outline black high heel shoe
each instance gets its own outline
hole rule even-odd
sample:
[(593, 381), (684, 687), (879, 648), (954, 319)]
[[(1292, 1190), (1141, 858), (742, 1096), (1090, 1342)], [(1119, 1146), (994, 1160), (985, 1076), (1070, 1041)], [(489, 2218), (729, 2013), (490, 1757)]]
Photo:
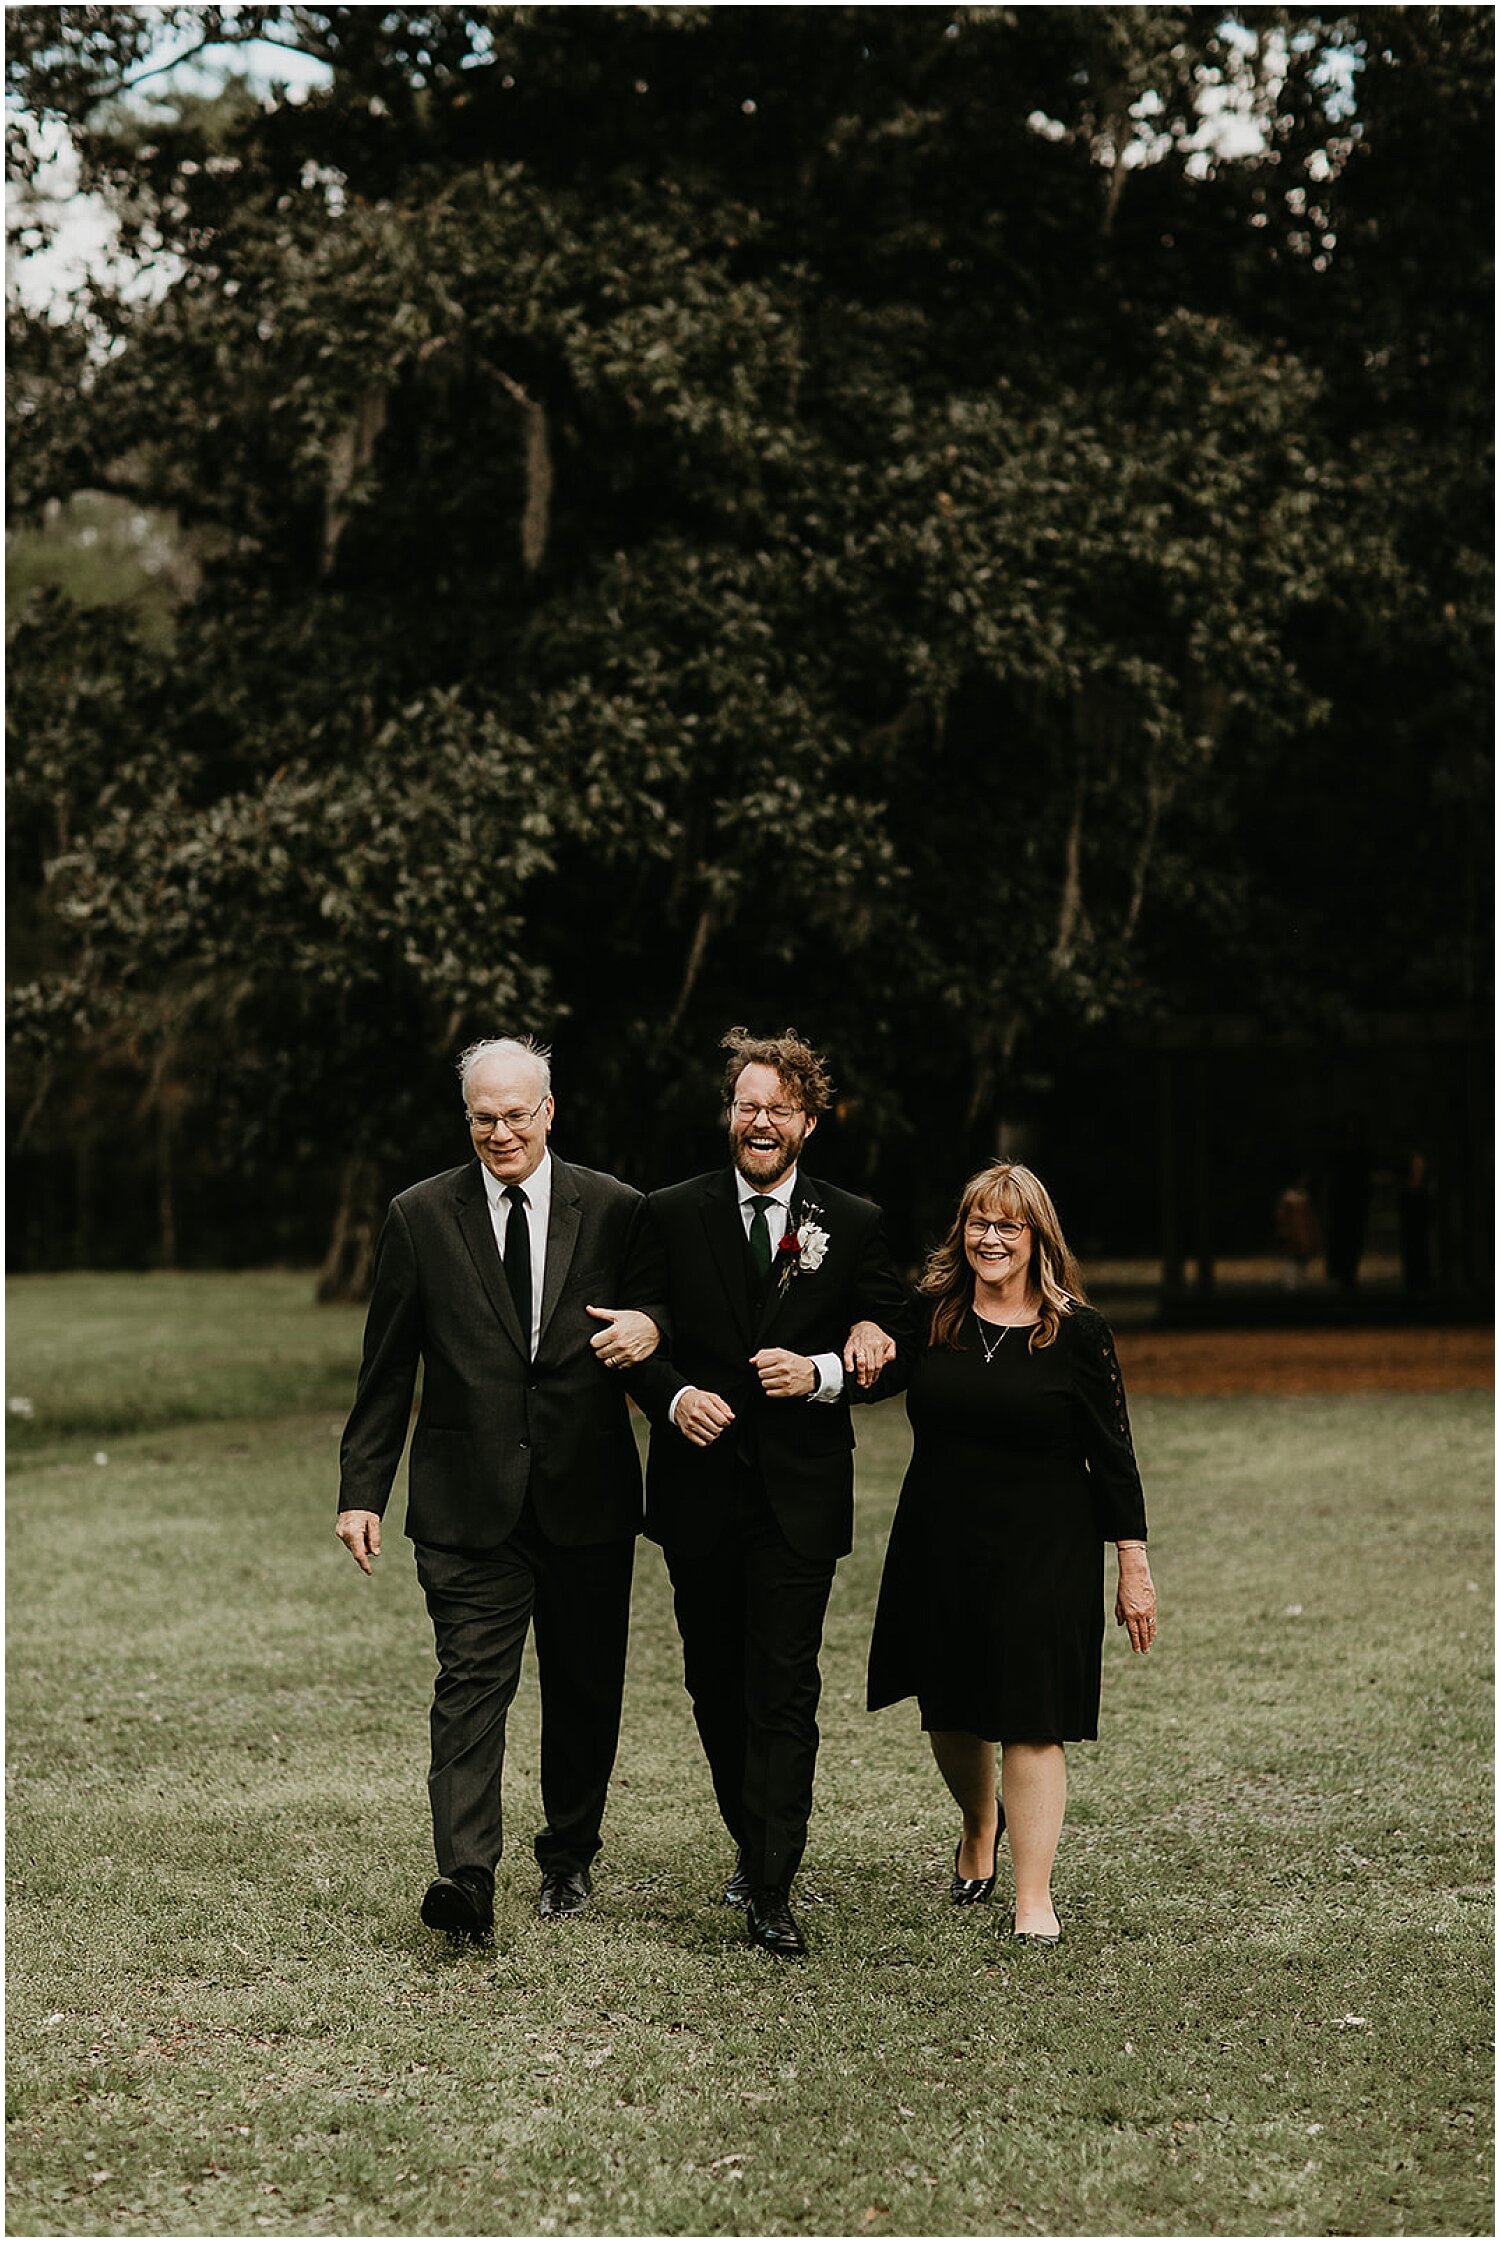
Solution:
[(1013, 1909), (1010, 1918), (1009, 1936), (1012, 1942), (1020, 1945), (1046, 1949), (1056, 1948), (1060, 1943), (1062, 1935), (1060, 1916), (1058, 1932), (1053, 1934), (1018, 1932), (1015, 1927), (1015, 1913)]
[(1005, 1827), (1004, 1806), (997, 1800), (997, 1825), (991, 1871), (987, 1877), (972, 1879), (962, 1878), (958, 1872), (958, 1863), (962, 1848), (962, 1838), (955, 1849), (954, 1868), (950, 1883), (949, 1899), (954, 1906), (971, 1906), (988, 1902), (992, 1896), (998, 1869), (998, 1844)]

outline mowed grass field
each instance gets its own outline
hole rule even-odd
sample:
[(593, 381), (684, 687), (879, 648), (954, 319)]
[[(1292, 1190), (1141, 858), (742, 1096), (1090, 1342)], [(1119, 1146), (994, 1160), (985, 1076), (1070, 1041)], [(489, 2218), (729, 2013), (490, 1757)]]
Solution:
[(9, 1427), (9, 2232), (28, 2234), (838, 2235), (1491, 2234), (1491, 1401), (1484, 1393), (1142, 1398), (1135, 1409), (1164, 1622), (1157, 1652), (1137, 1662), (1109, 1629), (1101, 1742), (1071, 1750), (1072, 1795), (1056, 1886), (1067, 1938), (1055, 1955), (1009, 1947), (1003, 1907), (955, 1912), (944, 1897), (956, 1830), (910, 1708), (863, 1712), (863, 1655), (908, 1433), (899, 1403), (861, 1420), (858, 1546), (840, 1572), (827, 1630), (820, 1792), (799, 1907), (814, 1954), (803, 1968), (752, 1953), (717, 1894), (729, 1863), (681, 1684), (663, 1566), (642, 1543), (622, 1749), (591, 1911), (574, 1923), (534, 1920), (537, 1708), (529, 1680), (513, 1712), (495, 1948), (453, 1953), (416, 1920), (430, 1864), (424, 1781), (431, 1638), (400, 1532), (369, 1583), (332, 1538), (337, 1441), (362, 1319), (312, 1306), (308, 1275), (22, 1279), (9, 1289)]

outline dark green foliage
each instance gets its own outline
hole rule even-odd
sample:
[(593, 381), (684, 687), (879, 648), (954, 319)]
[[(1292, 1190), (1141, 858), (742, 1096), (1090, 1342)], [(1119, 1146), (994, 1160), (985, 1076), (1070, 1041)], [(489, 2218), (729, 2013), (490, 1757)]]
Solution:
[[(164, 285), (81, 295), (71, 322), (15, 318), (12, 463), (19, 516), (92, 488), (172, 511), (204, 558), (167, 652), (50, 608), (12, 641), (22, 1027), (27, 1098), (102, 1049), (176, 1092), (184, 1116), (232, 1114), (237, 1173), (346, 1150), (342, 1115), (368, 1117), (366, 1192), (407, 1177), (453, 1048), (503, 1024), (556, 1038), (576, 1152), (652, 1181), (707, 1148), (711, 1046), (730, 1018), (796, 1022), (836, 1055), (846, 1172), (874, 1184), (912, 1147), (914, 1073), (942, 1111), (924, 1156), (941, 1179), (989, 1143), (1009, 1085), (1032, 1058), (1185, 1004), (1318, 1018), (1334, 1007), (1469, 1001), (1486, 944), (1488, 212), (1466, 159), (1488, 136), (1490, 17), (1481, 10), (1252, 11), (1057, 9), (299, 9), (10, 11), (13, 93), (67, 128), (138, 262), (165, 253)], [(217, 100), (166, 94), (148, 77), (177, 42), (277, 38), (324, 63), (327, 78), (297, 102), (232, 79)], [(1204, 144), (1203, 86), (1235, 93), (1261, 137), (1233, 159)], [(1443, 205), (1438, 253), (1416, 214)]]

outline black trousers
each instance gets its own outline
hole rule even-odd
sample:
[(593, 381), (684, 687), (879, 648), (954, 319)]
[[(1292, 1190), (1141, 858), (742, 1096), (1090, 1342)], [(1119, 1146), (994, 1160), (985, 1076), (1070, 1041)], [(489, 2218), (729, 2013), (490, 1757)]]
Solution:
[(600, 1848), (600, 1829), (619, 1733), (635, 1544), (633, 1538), (574, 1548), (550, 1543), (541, 1533), (528, 1502), (510, 1539), (495, 1551), (465, 1552), (416, 1543), (417, 1570), (433, 1626), (439, 1668), (431, 1714), (430, 1800), (438, 1870), (448, 1876), (461, 1869), (491, 1879), (502, 1850), (501, 1787), (507, 1714), (518, 1684), (528, 1627), (534, 1627), (541, 1698), (540, 1774), (544, 1826), (534, 1841), (535, 1858), (543, 1871), (586, 1869)]
[(664, 1547), (684, 1656), (684, 1674), (722, 1817), (756, 1887), (789, 1885), (805, 1850), (818, 1745), (819, 1653), (836, 1560), (803, 1558), (788, 1544), (767, 1502), (757, 1473), (747, 1469), (733, 1515), (722, 1534), (706, 1546), (673, 1544)]

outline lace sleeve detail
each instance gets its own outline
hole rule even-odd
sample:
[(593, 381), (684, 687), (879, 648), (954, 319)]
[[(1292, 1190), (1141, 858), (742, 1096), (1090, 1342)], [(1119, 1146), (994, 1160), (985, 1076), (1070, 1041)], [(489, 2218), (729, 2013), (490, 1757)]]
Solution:
[(1075, 1338), (1076, 1394), (1081, 1409), (1087, 1462), (1097, 1491), (1103, 1534), (1109, 1540), (1146, 1538), (1145, 1507), (1121, 1372), (1112, 1333), (1103, 1318), (1088, 1312)]
[(1134, 1460), (1134, 1446), (1127, 1410), (1122, 1377), (1113, 1338), (1107, 1326), (1101, 1326), (1098, 1341), (1098, 1352), (1109, 1383), (1109, 1393), (1116, 1436)]

